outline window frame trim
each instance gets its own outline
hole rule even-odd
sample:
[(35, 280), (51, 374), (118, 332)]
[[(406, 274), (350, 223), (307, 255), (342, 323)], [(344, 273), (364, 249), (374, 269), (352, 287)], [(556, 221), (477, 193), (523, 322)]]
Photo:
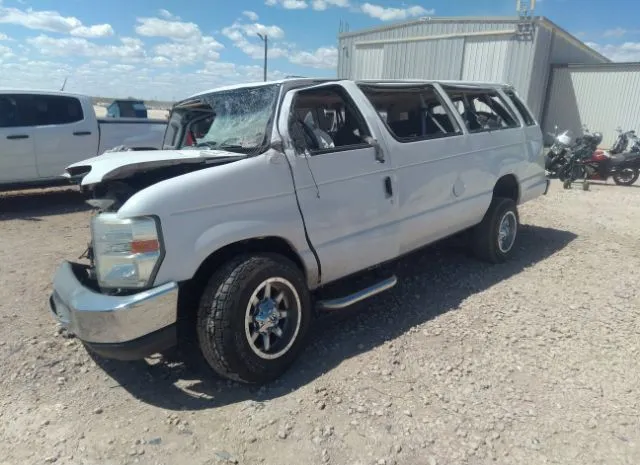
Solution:
[[(467, 93), (480, 92), (489, 96), (490, 97), (493, 92), (497, 95), (505, 108), (517, 124), (516, 126), (512, 126), (489, 129), (479, 128), (481, 129), (472, 129), (468, 127), (467, 122), (463, 116), (456, 111), (457, 115), (464, 124), (464, 127), (468, 135), (488, 133), (493, 133), (500, 131), (518, 129), (523, 129), (525, 126), (518, 113), (514, 113), (510, 103), (502, 94), (502, 87), (483, 86), (473, 87), (463, 86), (458, 86), (454, 84), (447, 84), (442, 86), (442, 90), (446, 95), (451, 104), (455, 108), (454, 102), (452, 97), (447, 90), (457, 92), (466, 95)], [(462, 100), (466, 110), (467, 101)]]
[[(365, 126), (369, 134), (368, 137), (373, 137), (375, 133), (361, 110), (351, 96), (347, 88), (335, 82), (330, 82), (308, 88), (296, 89), (296, 95), (289, 110), (290, 114), (295, 108), (296, 101), (302, 94), (307, 93), (324, 90), (331, 90), (331, 88), (337, 88), (341, 94), (340, 96), (345, 104), (350, 105), (356, 110), (357, 116)], [(294, 143), (293, 148), (295, 155), (303, 158), (309, 156), (313, 157), (326, 154), (369, 148), (376, 148), (372, 144), (365, 142), (353, 144), (337, 147), (332, 147), (317, 149), (311, 149), (307, 148), (306, 151), (301, 153), (297, 151)], [(291, 129), (289, 126), (287, 131), (291, 137)], [(336, 110), (336, 119), (338, 118)]]
[[(58, 123), (36, 124), (29, 127), (43, 127), (62, 126), (66, 126), (81, 123), (86, 120), (85, 115), (85, 111), (82, 102), (79, 98), (72, 96), (65, 95), (43, 94), (20, 94), (23, 95), (29, 95), (32, 99), (32, 104), (36, 99), (41, 98), (47, 99), (50, 98), (62, 100), (74, 100), (78, 105), (80, 109), (80, 119), (69, 122)], [(34, 115), (35, 117), (35, 110)]]
[[(464, 130), (461, 126), (455, 115), (451, 114), (451, 109), (437, 86), (433, 83), (412, 83), (405, 86), (388, 86), (371, 83), (358, 83), (357, 86), (373, 109), (387, 131), (395, 141), (404, 144), (457, 137), (465, 135)], [(414, 137), (406, 138), (397, 136), (386, 121), (384, 120), (365, 91), (365, 88), (375, 88), (383, 90), (393, 89), (406, 90), (417, 90), (421, 97), (424, 98), (422, 94), (424, 88), (429, 86), (433, 89), (438, 101), (445, 111), (452, 124), (458, 128), (453, 134), (446, 134)], [(421, 105), (421, 112), (423, 110)]]
[[(515, 110), (522, 121), (522, 127), (534, 127), (540, 125), (528, 107), (513, 88), (501, 89), (510, 105), (512, 105)], [(523, 115), (516, 102), (519, 102), (522, 106), (526, 113), (527, 114)], [(531, 120), (531, 124), (527, 123), (527, 118)], [(512, 93), (513, 97), (510, 95)]]

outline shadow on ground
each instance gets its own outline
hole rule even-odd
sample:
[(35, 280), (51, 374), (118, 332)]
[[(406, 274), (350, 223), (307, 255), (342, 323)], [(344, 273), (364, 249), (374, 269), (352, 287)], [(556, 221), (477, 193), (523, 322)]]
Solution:
[(143, 402), (171, 410), (201, 410), (248, 400), (263, 401), (282, 396), (311, 382), (347, 359), (368, 351), (406, 332), (411, 328), (458, 307), (465, 299), (521, 272), (561, 250), (578, 236), (570, 232), (524, 224), (520, 230), (519, 250), (513, 261), (500, 265), (489, 265), (469, 257), (465, 249), (451, 241), (445, 241), (404, 258), (398, 265), (398, 284), (393, 290), (364, 302), (359, 307), (320, 319), (313, 329), (308, 346), (291, 368), (280, 379), (263, 389), (220, 380), (214, 376), (197, 351), (184, 352), (176, 351), (173, 359), (162, 359), (155, 364), (144, 361), (128, 363), (101, 359), (94, 355), (94, 360), (123, 388)]
[(4, 192), (0, 192), (0, 221), (14, 220), (35, 221), (41, 221), (42, 217), (65, 214), (81, 211), (85, 211), (91, 208), (85, 201), (77, 187), (63, 187), (65, 188), (29, 190), (20, 190)]

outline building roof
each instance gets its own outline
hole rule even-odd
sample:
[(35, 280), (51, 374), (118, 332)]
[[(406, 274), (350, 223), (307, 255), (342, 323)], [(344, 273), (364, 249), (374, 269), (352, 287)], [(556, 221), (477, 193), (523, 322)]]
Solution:
[[(338, 39), (361, 36), (374, 33), (403, 28), (414, 25), (427, 23), (493, 23), (516, 24), (520, 23), (524, 20), (517, 16), (484, 16), (440, 17), (427, 17), (422, 18), (358, 30), (340, 33)], [(531, 20), (557, 33), (577, 47), (592, 55), (598, 59), (606, 63), (612, 61), (607, 58), (544, 16), (534, 16)]]

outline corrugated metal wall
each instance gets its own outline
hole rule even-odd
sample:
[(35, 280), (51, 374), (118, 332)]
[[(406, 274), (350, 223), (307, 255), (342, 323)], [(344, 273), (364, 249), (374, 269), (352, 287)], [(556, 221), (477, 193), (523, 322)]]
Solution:
[[(497, 32), (517, 28), (519, 21), (515, 18), (436, 18), (431, 20), (410, 22), (339, 35), (338, 77), (350, 79), (369, 78), (404, 79), (466, 79), (497, 80), (512, 84), (527, 103), (539, 121), (543, 120), (546, 114), (545, 105), (550, 77), (550, 64), (579, 63), (595, 64), (608, 61), (588, 49), (578, 41), (567, 37), (566, 32), (544, 18), (535, 19), (532, 36), (520, 35), (505, 35)], [(450, 34), (458, 35), (453, 37), (414, 41), (397, 41), (401, 39), (433, 37)], [(375, 53), (377, 64), (366, 63), (371, 53)], [(474, 36), (469, 33), (496, 32), (488, 36)], [(373, 41), (379, 41), (375, 44), (363, 45)]]
[(553, 70), (544, 127), (545, 132), (553, 132), (553, 127), (557, 124), (561, 130), (570, 128), (576, 135), (581, 134), (581, 125), (586, 124), (591, 131), (603, 132), (602, 146), (607, 147), (611, 146), (617, 134), (615, 129), (619, 126), (626, 130), (634, 129), (640, 133), (640, 64), (617, 64), (603, 66), (576, 66), (557, 68)]
[[(344, 34), (339, 37), (338, 77), (353, 79), (367, 78), (400, 79), (453, 79), (501, 81), (512, 84), (523, 98), (529, 102), (530, 84), (535, 47), (533, 39), (498, 33), (507, 30), (516, 30), (517, 19), (503, 19), (490, 20), (439, 20), (409, 23), (402, 25)], [(440, 36), (457, 33), (457, 37), (412, 41), (388, 42), (400, 39)], [(372, 48), (376, 50), (376, 59), (384, 55), (381, 71), (378, 63), (365, 64), (372, 52)], [(543, 99), (543, 89), (533, 98), (537, 115)], [(464, 36), (464, 34), (488, 32), (499, 32), (495, 35), (479, 36)], [(373, 41), (381, 41), (374, 44), (364, 45)], [(384, 51), (378, 51), (382, 47)]]
[(487, 81), (492, 81), (501, 82), (507, 80), (506, 71), (506, 64), (508, 60), (509, 46), (512, 40), (499, 37), (469, 37), (464, 39), (464, 50), (462, 70), (460, 79), (464, 80)]
[[(432, 79), (459, 79), (464, 45), (464, 39), (444, 39), (416, 42), (394, 43), (384, 44), (385, 55), (382, 77), (386, 79), (421, 78), (428, 76)], [(358, 45), (356, 54), (358, 54), (361, 47)], [(355, 77), (361, 77), (356, 72)]]

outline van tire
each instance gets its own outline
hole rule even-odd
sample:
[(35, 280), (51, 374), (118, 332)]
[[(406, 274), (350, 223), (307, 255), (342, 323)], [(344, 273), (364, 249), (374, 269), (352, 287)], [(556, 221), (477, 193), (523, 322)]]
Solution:
[[(294, 361), (304, 345), (312, 317), (312, 306), (310, 296), (303, 273), (295, 264), (285, 257), (275, 254), (242, 255), (220, 267), (211, 277), (200, 300), (197, 318), (197, 335), (202, 354), (212, 369), (220, 376), (243, 383), (260, 384), (270, 382), (284, 373)], [(257, 305), (250, 306), (251, 298), (262, 290), (263, 296), (265, 283), (270, 281), (267, 287), (279, 297), (282, 292), (286, 294), (275, 307), (264, 306), (272, 311), (263, 313), (277, 319), (276, 314), (289, 314), (290, 321), (286, 317), (274, 324), (270, 319), (261, 321), (279, 331), (280, 336), (269, 332), (265, 335), (251, 330), (258, 324), (251, 318), (252, 323), (247, 323), (244, 318), (258, 309)], [(281, 348), (279, 352), (268, 354), (271, 347), (274, 351)], [(261, 305), (270, 299), (260, 298)], [(249, 340), (257, 333), (256, 340)], [(285, 329), (278, 329), (281, 323)], [(265, 336), (269, 342), (266, 348)]]
[[(513, 255), (516, 244), (519, 231), (519, 217), (516, 204), (511, 198), (494, 197), (481, 222), (472, 229), (472, 248), (475, 256), (480, 259), (487, 262), (496, 264), (504, 262)], [(508, 222), (511, 228), (515, 228), (515, 234), (513, 238), (502, 243), (505, 247), (501, 248), (500, 243), (500, 228), (504, 221)]]

